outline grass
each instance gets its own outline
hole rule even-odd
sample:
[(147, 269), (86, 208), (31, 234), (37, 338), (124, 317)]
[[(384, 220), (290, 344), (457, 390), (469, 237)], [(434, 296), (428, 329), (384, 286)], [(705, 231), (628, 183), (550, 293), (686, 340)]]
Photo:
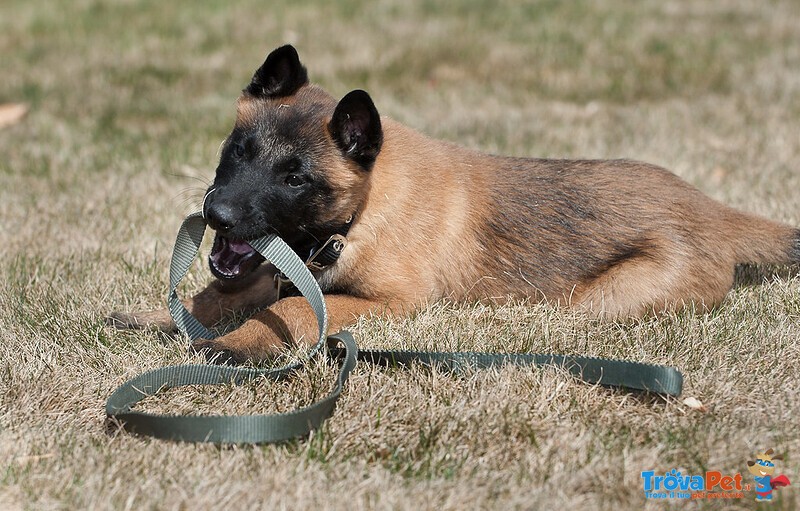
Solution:
[[(1, 102), (26, 102), (31, 110), (22, 123), (0, 130), (0, 329), (0, 506), (4, 509), (193, 509), (235, 507), (398, 509), (558, 508), (611, 509), (675, 507), (643, 499), (641, 471), (739, 472), (752, 484), (744, 462), (770, 446), (787, 455), (778, 468), (794, 482), (800, 475), (800, 347), (800, 280), (795, 272), (748, 269), (724, 305), (709, 314), (688, 312), (624, 324), (600, 323), (542, 305), (518, 303), (501, 307), (435, 304), (411, 318), (390, 321), (364, 318), (354, 328), (361, 346), (544, 351), (619, 357), (678, 366), (686, 377), (684, 396), (698, 398), (708, 410), (576, 383), (561, 370), (504, 369), (451, 375), (420, 367), (410, 371), (358, 366), (332, 419), (309, 438), (276, 446), (207, 446), (152, 441), (105, 430), (103, 406), (107, 395), (125, 379), (149, 368), (191, 360), (182, 341), (152, 333), (111, 331), (102, 322), (108, 311), (162, 307), (165, 297), (169, 251), (182, 215), (196, 207), (214, 168), (217, 148), (232, 124), (234, 99), (269, 50), (289, 41), (298, 47), (313, 79), (339, 96), (356, 87), (369, 90), (381, 111), (431, 135), (489, 151), (522, 156), (635, 158), (664, 165), (712, 196), (737, 207), (800, 226), (797, 192), (800, 187), (800, 10), (794, 1), (671, 2), (557, 1), (358, 2), (82, 1), (69, 3), (9, 0), (0, 4)], [(283, 384), (175, 391), (146, 402), (148, 409), (193, 412), (257, 413), (292, 409), (325, 391), (335, 371), (316, 364), (298, 379)], [(751, 491), (743, 501), (703, 501), (699, 507), (755, 509)], [(775, 509), (795, 509), (800, 493), (792, 487), (781, 490)], [(187, 283), (187, 293), (200, 288), (210, 277), (199, 263)]]

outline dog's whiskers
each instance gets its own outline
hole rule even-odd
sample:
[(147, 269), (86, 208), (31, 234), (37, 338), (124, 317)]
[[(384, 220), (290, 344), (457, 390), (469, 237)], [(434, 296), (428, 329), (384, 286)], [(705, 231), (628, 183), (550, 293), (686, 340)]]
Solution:
[(204, 188), (208, 188), (212, 183), (206, 178), (194, 176), (188, 174), (170, 173), (168, 175), (172, 177), (187, 179), (191, 179), (192, 180), (197, 181), (204, 185)]
[(181, 206), (191, 206), (195, 209), (199, 206), (198, 201), (198, 195), (205, 190), (199, 187), (189, 187), (179, 191), (178, 193), (171, 197), (172, 202), (179, 201)]

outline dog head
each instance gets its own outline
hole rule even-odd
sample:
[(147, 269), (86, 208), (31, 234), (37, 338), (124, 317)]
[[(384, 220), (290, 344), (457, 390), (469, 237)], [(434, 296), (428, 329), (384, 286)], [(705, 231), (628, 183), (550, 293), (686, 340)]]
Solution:
[(361, 90), (352, 91), (339, 102), (317, 86), (309, 84), (306, 70), (293, 46), (283, 46), (269, 54), (237, 101), (237, 117), (234, 128), (223, 144), (215, 178), (204, 199), (203, 212), (205, 219), (217, 234), (209, 261), (213, 273), (220, 279), (235, 280), (245, 276), (264, 260), (246, 242), (271, 233), (278, 234), (303, 258), (315, 247), (355, 218), (368, 193), (370, 172), (380, 151), (383, 139), (380, 117), (369, 95)]
[(761, 477), (774, 474), (775, 469), (774, 460), (783, 460), (783, 456), (779, 454), (774, 454), (774, 450), (770, 448), (766, 451), (757, 455), (755, 460), (747, 460), (748, 469), (753, 475)]

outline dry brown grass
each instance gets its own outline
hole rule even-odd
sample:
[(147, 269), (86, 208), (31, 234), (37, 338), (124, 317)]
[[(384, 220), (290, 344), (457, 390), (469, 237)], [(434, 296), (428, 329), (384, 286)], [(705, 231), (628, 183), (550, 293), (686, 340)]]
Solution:
[[(105, 430), (103, 402), (124, 379), (149, 368), (190, 360), (182, 342), (153, 333), (109, 331), (102, 323), (108, 310), (160, 307), (164, 302), (168, 253), (182, 215), (195, 207), (213, 170), (217, 148), (233, 120), (233, 99), (268, 50), (287, 41), (297, 45), (313, 79), (340, 96), (353, 88), (369, 89), (381, 111), (430, 134), (489, 151), (524, 156), (636, 158), (667, 166), (718, 200), (800, 226), (800, 9), (796, 1), (664, 2), (528, 2), (469, 0), (448, 3), (387, 1), (325, 3), (78, 1), (69, 5), (13, 0), (0, 4), (0, 103), (25, 102), (31, 107), (23, 122), (0, 131), (0, 439), (0, 509), (210, 509), (224, 506), (291, 509), (659, 508), (669, 504), (644, 501), (640, 471), (741, 472), (749, 483), (745, 460), (770, 446), (788, 457), (779, 468), (794, 481), (800, 478), (800, 280), (796, 272), (749, 269), (724, 305), (710, 314), (685, 313), (624, 324), (600, 323), (542, 305), (516, 304), (500, 307), (436, 304), (409, 320), (362, 319), (355, 329), (360, 344), (372, 347), (545, 351), (619, 357), (678, 366), (686, 377), (685, 394), (702, 400), (708, 412), (693, 410), (676, 400), (664, 401), (578, 384), (561, 371), (508, 368), (453, 376), (420, 367), (410, 371), (358, 366), (332, 419), (310, 438), (277, 446), (221, 447), (152, 441)], [(147, 401), (150, 409), (252, 413), (290, 409), (326, 390), (333, 369), (316, 365), (297, 380), (286, 384), (178, 391)], [(773, 509), (795, 509), (800, 494), (792, 487), (780, 491)], [(751, 491), (742, 502), (705, 502), (704, 507), (757, 508)], [(198, 263), (186, 291), (199, 289), (209, 276)]]

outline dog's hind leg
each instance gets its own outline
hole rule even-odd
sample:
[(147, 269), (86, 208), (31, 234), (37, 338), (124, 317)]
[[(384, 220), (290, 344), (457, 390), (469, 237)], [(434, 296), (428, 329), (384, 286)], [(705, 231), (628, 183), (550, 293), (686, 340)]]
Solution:
[(576, 288), (571, 296), (564, 300), (599, 317), (610, 319), (622, 319), (630, 317), (639, 317), (651, 312), (661, 312), (681, 309), (691, 303), (709, 309), (719, 304), (732, 286), (734, 277), (733, 264), (726, 271), (726, 266), (695, 258), (677, 257), (674, 252), (661, 252), (668, 255), (644, 255), (619, 262), (592, 280)]

